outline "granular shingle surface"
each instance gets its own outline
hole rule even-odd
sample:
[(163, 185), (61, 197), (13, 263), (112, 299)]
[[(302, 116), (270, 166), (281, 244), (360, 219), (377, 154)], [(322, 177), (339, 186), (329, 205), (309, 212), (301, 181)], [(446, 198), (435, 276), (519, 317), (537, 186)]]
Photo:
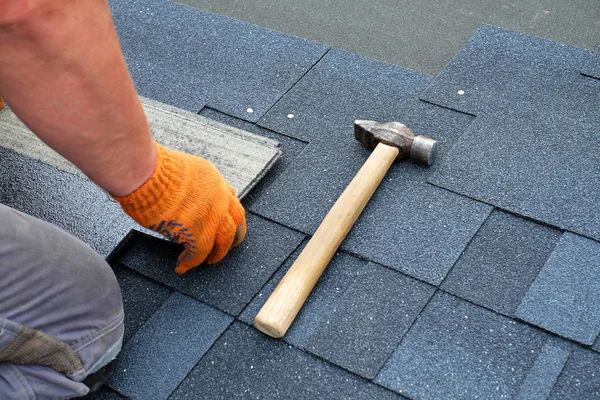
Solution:
[(488, 116), (475, 122), (452, 149), (445, 159), (441, 160), (430, 182), (448, 189), (492, 204), (515, 213), (593, 238), (600, 239), (600, 205), (596, 200), (600, 196), (600, 137), (597, 133), (597, 124), (555, 114), (536, 114), (518, 111), (504, 116)]
[(441, 288), (462, 298), (512, 317), (526, 293), (558, 242), (562, 234), (560, 231), (499, 211), (494, 211), (465, 250), (442, 284)]
[(327, 46), (224, 17), (164, 0), (136, 0), (127, 2), (110, 1), (118, 33), (128, 65), (140, 94), (196, 113), (206, 104), (221, 111), (252, 121), (258, 120), (327, 50)]
[(566, 342), (560, 342), (551, 338), (544, 346), (539, 356), (530, 370), (520, 389), (516, 399), (519, 400), (543, 400), (547, 399), (570, 354), (570, 345)]
[(571, 233), (565, 233), (544, 267), (525, 296), (517, 311), (516, 315), (522, 319), (563, 336), (585, 344), (592, 345), (600, 332), (600, 273), (600, 243)]
[[(235, 322), (202, 359), (173, 395), (171, 399), (246, 399), (250, 398), (289, 399), (401, 399), (398, 395), (386, 390), (330, 364), (316, 358), (282, 342), (269, 338), (243, 323)], [(235, 363), (230, 361), (233, 356)]]
[[(353, 120), (366, 118), (384, 121), (401, 121), (417, 133), (428, 135), (440, 141), (440, 157), (444, 157), (446, 151), (470, 124), (472, 117), (421, 102), (416, 97), (431, 79), (427, 76), (395, 66), (338, 51), (332, 49), (258, 124), (310, 142), (308, 146), (270, 187), (269, 196), (259, 197), (252, 208), (257, 213), (307, 233), (314, 231), (333, 203), (356, 173), (370, 152), (353, 138)], [(410, 163), (400, 163), (392, 168), (349, 236), (342, 248), (434, 284), (439, 284), (491, 210), (488, 206), (427, 185), (425, 181), (430, 170)], [(296, 115), (293, 119), (287, 118), (288, 113)], [(404, 246), (396, 245), (411, 242)]]
[(540, 353), (547, 336), (535, 329), (442, 292), (438, 291), (404, 338), (375, 381), (406, 396), (417, 399), (468, 398), (494, 399), (514, 397)]
[(0, 146), (0, 202), (4, 204), (58, 226), (82, 240), (103, 256), (107, 256), (132, 227), (137, 226), (104, 191), (86, 179), (33, 159)]
[(600, 45), (597, 50), (593, 54), (583, 68), (582, 73), (589, 76), (600, 79)]
[[(329, 265), (285, 337), (286, 341), (371, 380), (375, 376), (434, 292), (434, 287), (418, 281), (385, 267), (365, 261), (344, 253), (338, 253)], [(250, 324), (266, 300), (298, 255), (298, 250), (263, 289), (245, 310), (240, 318)]]
[[(242, 398), (371, 399), (408, 397), (415, 399), (600, 399), (600, 338), (598, 267), (600, 228), (600, 158), (600, 80), (588, 75), (599, 57), (590, 51), (484, 24), (437, 78), (163, 0), (110, 1), (128, 62), (141, 93), (281, 142), (285, 157), (245, 199), (249, 224), (247, 239), (217, 266), (201, 266), (182, 276), (173, 273), (180, 246), (138, 233), (128, 234), (110, 259), (123, 289), (127, 336), (112, 385), (130, 398), (221, 399)], [(250, 326), (256, 313), (370, 152), (353, 139), (353, 120), (402, 121), (417, 134), (428, 135), (440, 142), (438, 158), (430, 169), (406, 162), (394, 165), (318, 283), (284, 340), (272, 340)], [(82, 179), (0, 148), (0, 201), (64, 227), (106, 256), (135, 225), (101, 190)], [(113, 400), (123, 398), (109, 388), (90, 398)]]
[(576, 347), (571, 354), (548, 399), (551, 400), (569, 400), (596, 399), (600, 398), (600, 355), (592, 351), (578, 347)]
[(481, 116), (489, 114), (502, 115), (509, 111), (520, 110), (548, 114), (572, 115), (599, 118), (600, 111), (597, 107), (600, 83), (581, 74), (581, 69), (591, 56), (587, 50), (489, 25), (482, 25), (474, 34), (460, 51), (421, 96), (423, 100), (449, 108)]
[(123, 300), (125, 333), (124, 334), (124, 343), (127, 343), (130, 339), (162, 305), (172, 295), (172, 290), (162, 285), (152, 281), (133, 271), (121, 266), (117, 266), (114, 270), (120, 287)]
[(181, 247), (167, 241), (146, 236), (138, 236), (128, 252), (122, 255), (120, 262), (130, 268), (233, 315), (237, 315), (302, 241), (304, 235), (255, 215), (247, 214), (248, 237), (242, 244), (231, 251), (226, 259), (214, 265), (201, 265), (183, 275), (176, 274), (174, 270)]
[(105, 387), (103, 387), (98, 391), (84, 397), (85, 400), (126, 400), (126, 398), (111, 390)]
[(168, 397), (232, 321), (231, 317), (190, 297), (175, 292), (135, 335), (118, 358), (117, 369), (110, 381), (110, 385), (121, 393), (131, 398), (142, 399), (164, 399)]
[(279, 143), (283, 152), (282, 156), (277, 162), (252, 190), (243, 199), (243, 205), (247, 208), (251, 208), (257, 198), (263, 196), (268, 197), (270, 192), (269, 187), (276, 179), (306, 147), (307, 143), (303, 141), (285, 136), (240, 119), (226, 115), (210, 108), (206, 107), (201, 111), (201, 115), (214, 120), (239, 128), (243, 130), (275, 140)]

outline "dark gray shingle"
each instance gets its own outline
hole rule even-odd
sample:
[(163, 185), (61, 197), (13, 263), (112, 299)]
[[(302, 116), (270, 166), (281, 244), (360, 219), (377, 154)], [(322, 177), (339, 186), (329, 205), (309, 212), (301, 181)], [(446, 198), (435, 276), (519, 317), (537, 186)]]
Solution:
[(600, 45), (597, 50), (591, 55), (588, 61), (583, 68), (582, 73), (589, 76), (600, 79)]
[(122, 266), (118, 266), (114, 269), (121, 291), (123, 300), (124, 312), (124, 323), (125, 327), (124, 342), (126, 343), (161, 306), (169, 298), (173, 291), (172, 290)]
[(542, 268), (561, 237), (560, 231), (496, 210), (489, 217), (465, 250), (442, 284), (442, 289), (460, 297), (512, 317), (524, 296)]
[(491, 114), (502, 115), (511, 110), (519, 110), (557, 114), (571, 114), (588, 118), (600, 116), (600, 111), (597, 106), (600, 83), (581, 75), (581, 69), (590, 56), (590, 51), (561, 43), (544, 39), (489, 25), (482, 25), (421, 96), (421, 99), (453, 109), (478, 115)]
[[(385, 267), (365, 261), (344, 253), (338, 253), (327, 268), (285, 337), (287, 342), (306, 350), (366, 378), (372, 379), (384, 364), (433, 293), (434, 287), (418, 281)], [(243, 321), (251, 323), (264, 303), (298, 255), (296, 251), (240, 316)]]
[(281, 157), (277, 162), (252, 190), (243, 198), (243, 206), (250, 209), (258, 197), (269, 195), (269, 187), (304, 149), (307, 144), (303, 141), (285, 136), (240, 119), (230, 116), (209, 108), (204, 108), (199, 115), (201, 115), (229, 125), (234, 126), (243, 130), (275, 140), (280, 143), (283, 153)]
[(600, 332), (600, 243), (577, 235), (566, 232), (563, 236), (547, 262), (525, 296), (516, 313), (517, 317), (555, 333), (584, 344), (592, 345)]
[(547, 335), (530, 327), (442, 292), (437, 292), (406, 335), (393, 355), (376, 378), (376, 382), (407, 396), (424, 400), (446, 398), (459, 399), (474, 398), (489, 399), (514, 397), (539, 355), (547, 339)]
[(173, 400), (184, 399), (246, 399), (250, 398), (277, 399), (400, 399), (397, 395), (293, 347), (281, 341), (272, 339), (237, 321), (225, 333), (202, 359), (172, 396)]
[(551, 400), (569, 400), (596, 399), (600, 398), (600, 355), (592, 351), (576, 346), (571, 354), (548, 399)]
[(520, 388), (515, 400), (547, 400), (556, 381), (562, 371), (567, 360), (571, 352), (571, 347), (569, 343), (560, 341), (560, 339), (550, 338), (543, 347), (541, 352)]
[(214, 265), (201, 265), (183, 275), (176, 274), (174, 270), (181, 247), (170, 242), (140, 234), (131, 240), (132, 245), (119, 261), (130, 268), (233, 315), (238, 315), (246, 305), (301, 242), (304, 235), (252, 214), (247, 214), (248, 231), (247, 238), (237, 247), (230, 251), (225, 259)]
[(129, 397), (139, 399), (166, 399), (231, 323), (233, 318), (192, 298), (176, 292), (171, 296), (144, 326), (136, 334), (129, 342), (117, 359), (117, 369), (110, 381), (110, 386)]
[[(259, 121), (260, 125), (310, 142), (309, 146), (301, 153), (270, 187), (268, 195), (260, 196), (251, 208), (259, 214), (307, 233), (313, 232), (339, 195), (371, 153), (353, 138), (354, 119), (396, 120), (406, 124), (416, 133), (428, 135), (440, 141), (440, 158), (471, 122), (472, 117), (418, 101), (416, 97), (431, 79), (427, 76), (395, 66), (339, 51), (333, 49)], [(439, 284), (491, 210), (488, 206), (425, 184), (429, 169), (409, 163), (400, 163), (392, 168), (347, 239), (342, 248), (434, 284)]]
[[(127, 2), (110, 1), (118, 33), (128, 65), (140, 94), (178, 107), (197, 112), (206, 104), (229, 114), (256, 122), (327, 50), (327, 46), (207, 12), (163, 0), (136, 0)], [(246, 111), (252, 107), (252, 114)]]

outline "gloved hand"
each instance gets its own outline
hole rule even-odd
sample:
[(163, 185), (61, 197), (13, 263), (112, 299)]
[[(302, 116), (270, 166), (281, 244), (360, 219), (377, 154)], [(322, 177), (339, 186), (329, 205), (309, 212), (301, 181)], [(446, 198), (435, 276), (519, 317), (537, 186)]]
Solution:
[(173, 241), (183, 244), (185, 249), (178, 259), (176, 272), (182, 274), (205, 261), (212, 264), (221, 260), (232, 247), (237, 245), (244, 239), (246, 231), (245, 212), (233, 189), (212, 163), (200, 157), (167, 149), (155, 143), (157, 152), (157, 162), (153, 174), (142, 186), (129, 195), (122, 197), (114, 197), (120, 204), (125, 212), (141, 225), (162, 234)]
[(0, 97), (0, 110), (2, 110), (4, 106), (4, 102), (1, 96)]

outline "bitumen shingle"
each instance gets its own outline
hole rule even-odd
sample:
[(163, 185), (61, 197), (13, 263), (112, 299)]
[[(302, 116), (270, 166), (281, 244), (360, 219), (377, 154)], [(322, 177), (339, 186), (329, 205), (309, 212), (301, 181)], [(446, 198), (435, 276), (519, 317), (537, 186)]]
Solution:
[[(361, 376), (371, 379), (375, 376), (434, 292), (434, 287), (406, 276), (388, 268), (357, 258), (345, 253), (338, 253), (331, 262), (285, 338), (287, 342), (308, 351)], [(300, 247), (273, 277), (244, 311), (239, 319), (250, 324), (268, 297), (299, 254)]]
[(596, 199), (600, 195), (597, 150), (600, 146), (596, 128), (600, 120), (600, 81), (581, 75), (581, 68), (590, 56), (590, 51), (496, 27), (484, 25), (478, 30), (446, 68), (421, 95), (422, 99), (442, 106), (478, 115), (478, 119), (460, 139), (437, 168), (430, 182), (455, 192), (474, 198), (527, 217), (598, 239), (600, 238), (600, 221)]
[(600, 45), (597, 50), (592, 54), (582, 70), (582, 73), (589, 76), (600, 79)]
[(178, 275), (174, 271), (178, 257), (183, 247), (164, 240), (141, 234), (132, 239), (130, 247), (120, 255), (119, 262), (136, 271), (233, 315), (238, 315), (246, 305), (301, 242), (305, 236), (290, 229), (249, 213), (247, 220), (248, 237), (241, 245), (231, 250), (227, 258), (216, 265), (202, 265), (183, 275)]
[(257, 199), (264, 193), (268, 193), (270, 186), (303, 150), (306, 148), (307, 142), (286, 136), (259, 126), (241, 119), (236, 118), (205, 106), (200, 113), (200, 115), (243, 130), (272, 139), (278, 142), (283, 152), (282, 156), (270, 170), (267, 176), (261, 179), (255, 187), (243, 199), (243, 205), (247, 208), (251, 208)]
[(124, 2), (115, 0), (109, 2), (126, 59), (138, 91), (143, 95), (196, 113), (205, 105), (251, 121), (256, 121), (328, 50), (328, 46), (266, 29), (253, 25), (164, 0), (137, 0)]
[(124, 309), (124, 322), (125, 326), (124, 343), (127, 343), (146, 322), (162, 305), (171, 295), (174, 292), (169, 288), (145, 278), (143, 275), (119, 265), (114, 269), (121, 291)]
[(547, 399), (554, 385), (571, 353), (573, 347), (567, 342), (562, 342), (558, 340), (549, 339), (544, 345), (539, 355), (522, 384), (516, 397), (517, 400), (543, 400)]
[(4, 204), (49, 222), (53, 223), (82, 240), (103, 256), (107, 256), (129, 231), (138, 225), (126, 215), (114, 201), (102, 190), (88, 180), (7, 149), (0, 146), (0, 202)]
[[(371, 119), (383, 121), (399, 121), (409, 126), (416, 133), (426, 135), (440, 141), (440, 159), (473, 120), (470, 116), (420, 102), (417, 97), (431, 80), (427, 75), (333, 49), (304, 77), (259, 121), (259, 125), (310, 142), (308, 146), (270, 187), (269, 192), (258, 197), (251, 210), (266, 217), (308, 233), (314, 232), (320, 221), (371, 152), (353, 138), (353, 120), (358, 119)], [(491, 207), (428, 185), (425, 180), (430, 171), (423, 167), (406, 162), (394, 165), (344, 244), (344, 249), (433, 284), (439, 284), (489, 213)], [(402, 246), (396, 243), (410, 243)]]
[[(276, 168), (243, 200), (248, 209), (248, 238), (222, 262), (214, 266), (201, 266), (180, 277), (173, 271), (180, 246), (136, 232), (125, 236), (134, 225), (104, 193), (85, 180), (0, 147), (0, 201), (60, 225), (106, 255), (123, 239), (111, 261), (123, 290), (126, 314), (126, 341), (112, 386), (131, 398), (378, 398), (451, 398), (584, 399), (600, 397), (600, 359), (598, 278), (600, 223), (597, 201), (600, 192), (597, 125), (600, 121), (600, 80), (587, 75), (598, 57), (590, 51), (484, 24), (437, 78), (163, 0), (110, 1), (127, 60), (141, 93), (281, 142), (284, 154)], [(439, 157), (430, 169), (405, 162), (394, 165), (282, 341), (269, 338), (250, 326), (254, 317), (335, 200), (371, 152), (353, 140), (352, 122), (356, 119), (405, 122), (414, 132), (440, 140)], [(94, 398), (122, 398), (110, 388)]]
[(511, 398), (517, 395), (519, 388), (542, 351), (547, 335), (528, 326), (439, 291), (423, 311), (377, 377), (377, 382), (409, 397), (418, 399), (463, 398)]
[(421, 96), (423, 100), (446, 107), (480, 116), (484, 114), (503, 115), (509, 111), (519, 110), (547, 114), (574, 115), (599, 118), (600, 112), (597, 107), (599, 82), (582, 75), (581, 70), (590, 57), (590, 51), (583, 49), (552, 41), (489, 25), (482, 25)]
[(120, 393), (134, 399), (164, 399), (169, 396), (230, 324), (234, 318), (224, 313), (183, 294), (174, 292), (135, 335), (121, 353), (117, 361), (115, 373), (110, 380), (109, 385)]
[[(279, 399), (400, 399), (401, 397), (354, 375), (284, 343), (267, 337), (242, 323), (236, 322), (218, 340), (174, 393), (171, 399), (243, 399), (254, 398)], [(235, 362), (230, 362), (233, 356)]]
[(561, 374), (556, 382), (548, 399), (551, 400), (568, 400), (591, 399), (600, 398), (600, 355), (592, 351), (576, 347), (570, 355)]
[(600, 270), (600, 243), (593, 240), (569, 233), (565, 233), (554, 251), (527, 293), (518, 308), (516, 314), (520, 318), (555, 333), (587, 345), (592, 345), (600, 332)]
[(442, 284), (441, 288), (460, 297), (508, 316), (513, 316), (526, 293), (557, 244), (562, 234), (558, 230), (499, 211), (494, 211), (487, 220), (465, 250)]

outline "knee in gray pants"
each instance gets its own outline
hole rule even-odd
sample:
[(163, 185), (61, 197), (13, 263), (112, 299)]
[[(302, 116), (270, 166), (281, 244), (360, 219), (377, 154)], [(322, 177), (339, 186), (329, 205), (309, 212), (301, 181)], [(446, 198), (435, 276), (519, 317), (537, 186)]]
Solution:
[[(43, 399), (66, 398), (86, 394), (88, 390), (80, 381), (110, 360), (120, 350), (123, 334), (123, 309), (120, 289), (110, 266), (86, 244), (54, 226), (0, 204), (0, 357), (4, 357), (4, 362), (0, 361), (0, 394), (2, 399)], [(25, 350), (14, 360), (15, 348), (22, 350), (30, 337), (44, 337), (35, 347), (41, 351), (35, 354)], [(56, 343), (66, 345), (57, 351)]]

